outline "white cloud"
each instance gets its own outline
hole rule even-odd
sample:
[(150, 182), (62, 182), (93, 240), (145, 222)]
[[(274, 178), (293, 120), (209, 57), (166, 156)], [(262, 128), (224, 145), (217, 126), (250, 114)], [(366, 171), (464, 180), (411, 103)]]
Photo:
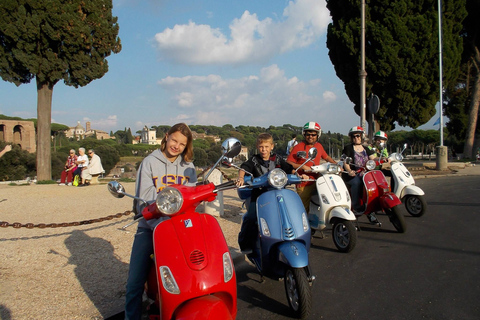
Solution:
[(324, 100), (329, 102), (337, 100), (336, 99), (336, 94), (334, 92), (330, 91), (325, 91), (323, 94), (323, 96)]
[(325, 33), (330, 19), (329, 13), (324, 0), (298, 0), (289, 2), (283, 13), (283, 19), (274, 22), (270, 17), (260, 21), (256, 14), (245, 11), (240, 18), (234, 19), (229, 26), (230, 32), (229, 37), (216, 28), (204, 24), (199, 25), (191, 21), (187, 24), (175, 26), (155, 35), (155, 40), (162, 58), (180, 63), (191, 64), (240, 64), (267, 61), (275, 55), (299, 48), (308, 46)]
[(236, 79), (226, 79), (216, 75), (201, 76), (167, 77), (157, 83), (171, 96), (168, 105), (168, 123), (173, 123), (181, 121), (191, 124), (208, 124), (222, 126), (228, 123), (235, 125), (243, 124), (263, 126), (284, 124), (286, 118), (290, 123), (299, 125), (309, 121), (317, 120), (320, 114), (325, 115), (335, 106), (329, 104), (337, 99), (334, 91), (325, 91), (322, 95), (321, 81), (314, 80), (306, 82), (302, 81), (296, 77), (287, 78), (284, 71), (276, 65), (271, 65), (260, 70), (259, 75), (252, 75)]
[(117, 115), (110, 115), (105, 119), (97, 119), (93, 120), (87, 117), (84, 117), (83, 120), (84, 123), (88, 121), (90, 121), (91, 125), (91, 128), (95, 130), (120, 130), (117, 128), (118, 118), (117, 120)]

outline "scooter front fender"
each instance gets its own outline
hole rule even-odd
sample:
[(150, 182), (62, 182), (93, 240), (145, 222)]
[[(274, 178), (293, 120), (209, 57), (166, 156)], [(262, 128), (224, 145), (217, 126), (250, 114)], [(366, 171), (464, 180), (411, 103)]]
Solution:
[(188, 301), (181, 306), (177, 310), (174, 315), (174, 319), (179, 320), (213, 320), (222, 319), (231, 320), (235, 319), (236, 315), (230, 314), (229, 309), (221, 298), (214, 295), (208, 295), (193, 299)]
[(353, 213), (349, 208), (341, 207), (333, 207), (329, 214), (329, 222), (331, 223), (333, 218), (339, 218), (345, 220), (355, 221), (356, 219), (355, 215)]
[(408, 185), (410, 186), (406, 186), (402, 191), (401, 199), (407, 195), (413, 195), (422, 196), (425, 194), (423, 190), (417, 186), (413, 185)]
[(296, 268), (302, 268), (308, 266), (308, 250), (302, 242), (298, 241), (288, 241), (281, 243), (278, 247), (278, 252), (279, 258), (278, 256), (279, 261), (291, 267)]
[(379, 200), (382, 207), (383, 208), (391, 209), (392, 208), (402, 203), (398, 197), (393, 193), (391, 192), (387, 193), (386, 193), (381, 196), (380, 196)]

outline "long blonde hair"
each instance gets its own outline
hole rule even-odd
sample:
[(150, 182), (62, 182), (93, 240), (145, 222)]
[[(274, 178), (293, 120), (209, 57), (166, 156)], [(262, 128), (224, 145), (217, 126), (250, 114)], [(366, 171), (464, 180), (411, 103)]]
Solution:
[(177, 123), (171, 127), (161, 142), (161, 146), (160, 148), (162, 152), (166, 149), (167, 135), (170, 135), (176, 132), (180, 132), (182, 134), (186, 137), (187, 137), (187, 143), (185, 148), (182, 154), (183, 155), (183, 159), (187, 162), (192, 162), (193, 160), (193, 136), (191, 131), (187, 124), (183, 123)]

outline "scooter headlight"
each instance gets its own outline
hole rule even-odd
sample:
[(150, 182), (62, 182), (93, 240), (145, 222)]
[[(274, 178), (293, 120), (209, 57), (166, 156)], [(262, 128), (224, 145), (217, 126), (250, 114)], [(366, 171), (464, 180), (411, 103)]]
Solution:
[(170, 187), (166, 187), (157, 195), (156, 202), (157, 207), (160, 212), (167, 215), (171, 215), (177, 213), (183, 205), (183, 197), (181, 193), (175, 188)]
[(366, 166), (367, 170), (374, 170), (376, 166), (376, 164), (374, 160), (369, 160), (368, 162), (367, 160)]
[(231, 258), (229, 252), (225, 252), (223, 255), (223, 262), (224, 278), (224, 282), (226, 283), (232, 279), (234, 274), (234, 270)]
[(180, 294), (180, 291), (178, 286), (173, 275), (170, 270), (167, 266), (161, 266), (159, 269), (160, 276), (162, 283), (163, 286), (166, 291), (172, 294)]
[(268, 176), (268, 180), (270, 185), (275, 188), (280, 189), (284, 187), (287, 184), (288, 180), (286, 173), (281, 169), (277, 168), (271, 171)]
[(339, 172), (340, 172), (340, 167), (336, 164), (329, 164), (327, 169), (327, 173), (330, 174), (335, 174)]
[(396, 153), (395, 156), (395, 160), (401, 162), (403, 159), (403, 155), (399, 153)]

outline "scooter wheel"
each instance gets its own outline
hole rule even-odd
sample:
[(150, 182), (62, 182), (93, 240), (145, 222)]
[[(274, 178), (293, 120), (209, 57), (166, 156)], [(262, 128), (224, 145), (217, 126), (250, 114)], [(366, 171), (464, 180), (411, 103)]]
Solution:
[(340, 219), (336, 219), (333, 223), (332, 234), (332, 238), (336, 247), (341, 252), (347, 253), (351, 251), (355, 248), (357, 240), (357, 233), (356, 229), (354, 225), (351, 221)]
[(424, 215), (427, 209), (427, 205), (425, 200), (423, 196), (409, 195), (405, 197), (405, 202), (404, 200), (406, 210), (411, 216), (416, 217), (420, 217)]
[(288, 268), (285, 273), (284, 283), (288, 302), (291, 308), (294, 312), (296, 317), (302, 319), (306, 319), (309, 315), (311, 311), (312, 305), (312, 300), (311, 291), (306, 272), (304, 268)]
[(385, 211), (390, 221), (398, 232), (402, 233), (406, 232), (407, 227), (406, 224), (404, 217), (401, 213), (399, 208), (399, 204), (390, 209), (386, 209)]

